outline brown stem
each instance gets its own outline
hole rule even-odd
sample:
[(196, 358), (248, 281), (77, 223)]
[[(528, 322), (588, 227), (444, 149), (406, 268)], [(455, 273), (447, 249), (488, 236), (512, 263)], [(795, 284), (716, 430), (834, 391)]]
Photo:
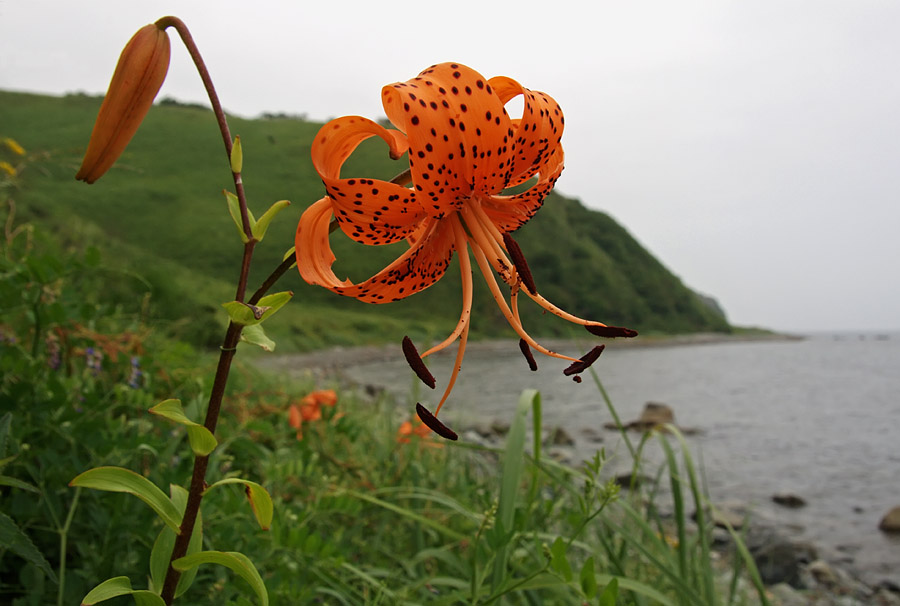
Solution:
[[(195, 460), (186, 508), (170, 559), (161, 596), (167, 606), (172, 604), (180, 573), (173, 568), (172, 562), (185, 555), (195, 524), (206, 485), (205, 478), (209, 460), (208, 456), (196, 456)], [(230, 165), (233, 144), (226, 117), (202, 57), (186, 25), (179, 18), (168, 16), (155, 22), (158, 27), (174, 27), (179, 34), (195, 64), (209, 97), (223, 140)], [(210, 432), (215, 432), (231, 366), (243, 327), (230, 322), (225, 335), (206, 414), (205, 425)], [(256, 241), (253, 237), (242, 179), (240, 172), (232, 172), (241, 212), (243, 230), (248, 240), (244, 248), (236, 295), (236, 300), (242, 301), (245, 295), (251, 260)]]
[[(208, 95), (220, 130), (228, 159), (230, 164), (233, 143), (226, 116), (216, 92), (207, 68), (188, 28), (179, 18), (172, 16), (166, 16), (156, 21), (156, 25), (163, 28), (172, 27), (177, 31), (194, 62)], [(253, 240), (241, 177), (240, 173), (233, 173), (236, 190), (240, 203), (243, 230), (249, 239)]]

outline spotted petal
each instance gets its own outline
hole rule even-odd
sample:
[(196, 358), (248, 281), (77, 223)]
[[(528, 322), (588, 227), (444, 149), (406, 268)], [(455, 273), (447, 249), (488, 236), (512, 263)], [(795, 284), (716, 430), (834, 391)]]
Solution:
[(527, 89), (511, 78), (500, 76), (489, 79), (503, 104), (521, 94), (524, 101), (522, 119), (514, 121), (514, 162), (510, 185), (516, 185), (524, 182), (538, 173), (546, 173), (548, 164), (554, 161), (556, 155), (562, 154), (561, 141), (564, 123), (564, 118), (560, 107), (556, 101), (544, 93)]
[(312, 145), (311, 151), (314, 167), (322, 178), (328, 195), (332, 199), (334, 213), (342, 230), (351, 238), (363, 244), (379, 245), (392, 243), (407, 237), (425, 216), (412, 191), (400, 185), (380, 180), (361, 178), (340, 178), (341, 167), (361, 142), (373, 136), (379, 136), (389, 145), (391, 157), (400, 158), (406, 150), (406, 137), (398, 131), (386, 129), (375, 122), (359, 116), (347, 116), (330, 121), (318, 133)]
[(487, 80), (474, 70), (456, 63), (445, 63), (430, 67), (414, 79), (384, 87), (382, 93), (384, 109), (392, 123), (407, 134), (409, 142), (410, 162), (414, 185), (424, 209), (432, 216), (439, 218), (458, 209), (473, 192), (500, 192), (509, 178), (512, 126), (500, 100), (493, 92)]
[(367, 280), (359, 283), (338, 279), (332, 269), (335, 258), (328, 239), (330, 219), (332, 215), (331, 199), (326, 197), (313, 204), (303, 214), (298, 225), (295, 242), (298, 267), (302, 277), (310, 284), (320, 285), (342, 295), (353, 297), (368, 303), (385, 303), (399, 300), (430, 286), (439, 280), (446, 271), (453, 253), (453, 234), (452, 225), (433, 219), (426, 219), (410, 238), (416, 244), (382, 270)]
[(503, 232), (509, 232), (514, 231), (530, 220), (542, 205), (545, 198), (550, 192), (563, 169), (563, 156), (561, 148), (546, 166), (547, 174), (541, 174), (537, 182), (525, 191), (514, 195), (504, 196), (499, 195), (482, 197), (482, 209), (495, 225)]

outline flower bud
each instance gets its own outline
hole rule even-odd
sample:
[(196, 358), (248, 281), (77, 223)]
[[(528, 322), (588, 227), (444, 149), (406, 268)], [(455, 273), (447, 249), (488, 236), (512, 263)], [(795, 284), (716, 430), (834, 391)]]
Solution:
[(101, 106), (81, 168), (76, 175), (76, 179), (92, 183), (101, 177), (116, 161), (135, 133), (149, 109), (166, 76), (170, 54), (170, 42), (164, 28), (151, 24), (139, 30), (130, 40), (121, 54), (107, 93)]

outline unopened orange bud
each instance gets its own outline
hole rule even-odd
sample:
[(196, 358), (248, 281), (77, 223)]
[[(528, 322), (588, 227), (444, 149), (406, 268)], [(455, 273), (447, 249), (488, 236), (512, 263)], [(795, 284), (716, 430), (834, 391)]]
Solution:
[(75, 178), (91, 184), (98, 179), (114, 164), (137, 130), (148, 111), (166, 76), (170, 58), (170, 42), (164, 28), (151, 24), (139, 30), (128, 43), (121, 54), (107, 93), (101, 106), (81, 168)]

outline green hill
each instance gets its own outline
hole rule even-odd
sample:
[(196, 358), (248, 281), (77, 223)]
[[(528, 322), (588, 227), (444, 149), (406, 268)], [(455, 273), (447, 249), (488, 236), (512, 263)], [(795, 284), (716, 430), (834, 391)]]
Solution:
[[(110, 296), (132, 298), (142, 289), (150, 289), (153, 317), (166, 321), (181, 337), (210, 344), (217, 342), (223, 317), (216, 303), (230, 300), (242, 252), (221, 191), (232, 183), (212, 113), (204, 108), (164, 101), (153, 108), (119, 163), (95, 185), (87, 186), (74, 180), (101, 98), (78, 95), (55, 97), (0, 91), (0, 135), (14, 138), (28, 150), (31, 161), (14, 196), (25, 218), (54, 231), (65, 245), (97, 244), (106, 262), (122, 279), (110, 281)], [(552, 194), (536, 217), (516, 234), (543, 295), (577, 315), (646, 332), (730, 331), (728, 323), (717, 309), (685, 286), (608, 215), (588, 209), (575, 200)], [(440, 339), (455, 325), (460, 305), (460, 277), (453, 267), (439, 284), (402, 302), (381, 306), (367, 305), (305, 284), (293, 270), (278, 285), (296, 292), (294, 301), (270, 328), (282, 349), (307, 349), (327, 345), (399, 340), (404, 333), (422, 340)], [(281, 214), (256, 252), (250, 286), (254, 288), (279, 262), (291, 244), (301, 210), (321, 196), (324, 190), (309, 161), (310, 143), (320, 124), (284, 116), (252, 120), (229, 118), (232, 132), (241, 136), (245, 156), (243, 177), (252, 209), (258, 215), (275, 200), (289, 198), (293, 205)], [(335, 238), (336, 273), (364, 279), (398, 254), (396, 247), (363, 247)], [(346, 166), (343, 174), (389, 178), (403, 169), (390, 160), (381, 141), (368, 141)], [(476, 279), (473, 336), (512, 336), (483, 283)], [(571, 334), (571, 325), (542, 314), (538, 307), (522, 302), (525, 325), (536, 336)]]

